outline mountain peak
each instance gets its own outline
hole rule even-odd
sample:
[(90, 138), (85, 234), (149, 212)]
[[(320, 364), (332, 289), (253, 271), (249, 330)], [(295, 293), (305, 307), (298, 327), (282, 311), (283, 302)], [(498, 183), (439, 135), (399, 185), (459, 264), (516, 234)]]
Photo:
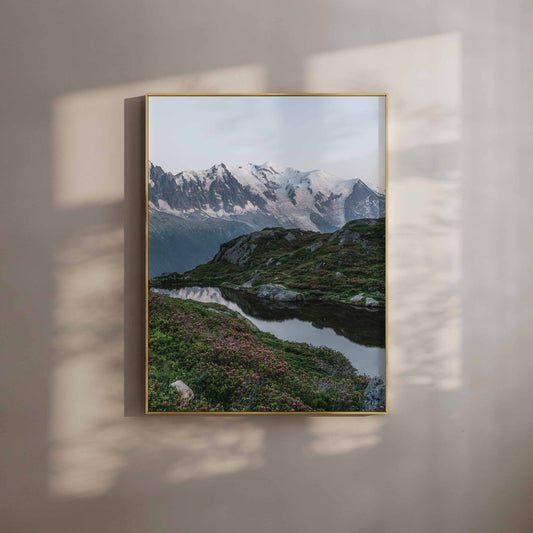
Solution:
[(220, 169), (229, 170), (224, 162), (220, 162), (218, 163), (214, 163), (216, 164), (212, 165), (211, 169)]
[(272, 161), (266, 161), (259, 165), (257, 165), (261, 167), (274, 168), (281, 168), (281, 167)]
[(266, 161), (260, 165), (250, 163), (240, 166), (229, 165), (224, 162), (218, 162), (206, 170), (184, 171), (176, 175), (168, 173), (156, 166), (150, 166), (150, 204), (153, 208), (177, 215), (223, 218), (230, 220), (241, 220), (252, 226), (262, 227), (274, 225), (293, 227), (316, 231), (331, 231), (340, 227), (347, 221), (356, 218), (369, 218), (382, 216), (384, 209), (384, 198), (370, 189), (360, 179), (344, 180), (323, 170), (302, 171), (289, 167), (283, 167), (270, 161)]
[(279, 174), (292, 169), (289, 168), (272, 161), (266, 161), (262, 163), (257, 165), (253, 165), (254, 167), (274, 172), (275, 173)]

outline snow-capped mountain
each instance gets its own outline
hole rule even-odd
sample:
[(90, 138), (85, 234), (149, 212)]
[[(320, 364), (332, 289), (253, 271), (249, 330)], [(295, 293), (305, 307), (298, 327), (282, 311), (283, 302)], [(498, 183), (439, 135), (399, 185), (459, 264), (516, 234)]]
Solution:
[(302, 171), (291, 168), (282, 168), (268, 162), (261, 165), (249, 164), (233, 168), (221, 162), (206, 170), (181, 172), (175, 175), (164, 171), (161, 167), (150, 164), (149, 191), (149, 205), (152, 209), (184, 217), (210, 217), (247, 222), (253, 226), (276, 225), (318, 231), (332, 231), (344, 225), (347, 221), (358, 218), (373, 218), (384, 216), (385, 201), (384, 196), (372, 190), (361, 179), (342, 180), (322, 170)]
[(211, 259), (221, 244), (241, 235), (266, 227), (279, 226), (325, 232), (335, 231), (352, 219), (383, 217), (385, 212), (385, 196), (372, 190), (361, 179), (343, 180), (333, 176), (322, 170), (304, 172), (291, 168), (282, 168), (270, 163), (259, 165), (251, 164), (235, 167), (220, 163), (206, 170), (188, 171), (173, 174), (150, 162), (149, 175), (149, 277), (168, 271), (183, 272)]

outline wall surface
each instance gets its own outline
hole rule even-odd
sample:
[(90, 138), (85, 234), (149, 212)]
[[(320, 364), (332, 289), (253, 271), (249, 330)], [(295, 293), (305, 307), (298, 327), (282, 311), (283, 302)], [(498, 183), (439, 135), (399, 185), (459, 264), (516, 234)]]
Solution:
[[(533, 532), (533, 423), (530, 392), (533, 369), (533, 179), (533, 3), (528, 0), (379, 1), (315, 0), (270, 1), (70, 0), (0, 0), (2, 170), (1, 447), (0, 529), (7, 532), (341, 532)], [(187, 418), (142, 416), (143, 93), (156, 91), (271, 92), (388, 92), (390, 108), (389, 199), (389, 337), (390, 415), (352, 418), (297, 417)]]

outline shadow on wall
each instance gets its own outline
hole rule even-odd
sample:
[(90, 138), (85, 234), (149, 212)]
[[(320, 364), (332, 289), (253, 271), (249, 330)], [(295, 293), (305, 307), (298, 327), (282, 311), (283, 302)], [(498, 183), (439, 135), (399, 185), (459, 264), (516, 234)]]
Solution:
[[(334, 530), (345, 530), (343, 511), (366, 510), (358, 519), (368, 527), (384, 526), (415, 499), (423, 497), (429, 483), (438, 492), (462, 469), (461, 461), (443, 467), (433, 461), (440, 448), (454, 445), (442, 438), (445, 429), (434, 424), (433, 417), (443, 405), (460, 404), (461, 373), (458, 282), (460, 254), (458, 219), (460, 176), (456, 155), (459, 138), (460, 39), (454, 33), (310, 56), (302, 64), (302, 86), (307, 92), (363, 92), (369, 89), (390, 93), (389, 136), (389, 351), (390, 417), (349, 418), (205, 418), (143, 417), (144, 327), (144, 98), (138, 94), (161, 91), (263, 92), (269, 90), (268, 69), (256, 64), (171, 79), (161, 79), (64, 95), (54, 103), (55, 204), (66, 223), (56, 255), (55, 274), (54, 339), (56, 356), (52, 376), (47, 489), (58, 506), (74, 500), (81, 517), (79, 531), (92, 530), (82, 517), (124, 498), (134, 503), (126, 519), (135, 531), (149, 527), (156, 511), (147, 512), (147, 506), (164, 509), (179, 501), (180, 509), (189, 510), (202, 501), (210, 501), (209, 513), (180, 513), (180, 527), (205, 531), (222, 519), (226, 529), (254, 530), (259, 522), (269, 531), (287, 515), (301, 530), (327, 524)], [(456, 511), (448, 525), (465, 517), (460, 488), (439, 498)], [(416, 516), (403, 517), (413, 531), (423, 530), (433, 509), (428, 508)], [(155, 519), (159, 530), (174, 527), (175, 514), (164, 510)], [(236, 516), (227, 512), (229, 502), (245, 502)], [(408, 435), (418, 435), (427, 445), (414, 448)], [(272, 516), (267, 505), (276, 503), (279, 515)], [(411, 491), (401, 490), (407, 478)], [(69, 212), (78, 224), (68, 224)], [(92, 213), (83, 224), (85, 210)], [(388, 517), (379, 512), (386, 505)]]

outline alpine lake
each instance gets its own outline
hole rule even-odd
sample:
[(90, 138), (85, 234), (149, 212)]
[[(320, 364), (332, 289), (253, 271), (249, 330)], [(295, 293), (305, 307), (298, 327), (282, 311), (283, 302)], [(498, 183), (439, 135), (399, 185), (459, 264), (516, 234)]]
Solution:
[(239, 313), (261, 330), (270, 333), (283, 340), (295, 342), (303, 342), (317, 346), (326, 346), (342, 353), (360, 373), (373, 377), (378, 376), (385, 378), (386, 365), (385, 344), (385, 311), (381, 309), (369, 309), (331, 302), (310, 302), (284, 303), (262, 299), (243, 291), (227, 288), (203, 287), (187, 287), (176, 289), (151, 288), (153, 292), (167, 295), (174, 298), (189, 299), (206, 303), (217, 303)]

